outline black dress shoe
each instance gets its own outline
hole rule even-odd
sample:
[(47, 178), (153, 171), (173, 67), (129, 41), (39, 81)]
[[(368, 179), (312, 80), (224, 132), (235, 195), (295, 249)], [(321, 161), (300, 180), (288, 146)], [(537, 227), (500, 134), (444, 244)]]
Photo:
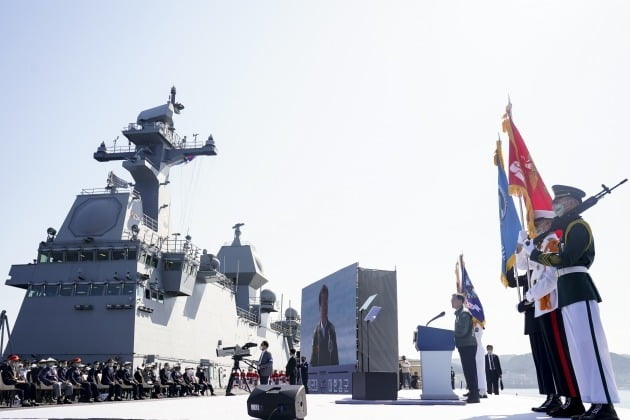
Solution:
[(580, 415), (585, 413), (585, 409), (580, 398), (575, 398), (567, 397), (566, 401), (560, 408), (552, 410), (548, 410), (547, 413), (550, 416), (556, 418), (571, 418), (569, 417)]
[(478, 397), (470, 397), (470, 396), (465, 400), (467, 404), (476, 403), (480, 403), (480, 398)]
[(550, 395), (547, 395), (547, 399), (538, 407), (532, 407), (531, 410), (535, 412), (546, 412), (548, 406), (552, 400), (554, 396), (552, 394), (548, 394)]
[(616, 412), (611, 404), (592, 404), (588, 411), (584, 414), (570, 417), (573, 420), (620, 420)]

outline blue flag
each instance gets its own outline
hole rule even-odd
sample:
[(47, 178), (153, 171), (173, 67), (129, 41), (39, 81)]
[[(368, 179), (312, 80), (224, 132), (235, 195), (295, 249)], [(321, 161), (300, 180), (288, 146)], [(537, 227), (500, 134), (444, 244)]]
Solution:
[(471, 281), (464, 264), (463, 256), (460, 256), (461, 270), (461, 287), (460, 292), (464, 294), (466, 298), (466, 306), (474, 318), (483, 326), (485, 323), (485, 317), (483, 307)]
[(507, 271), (513, 269), (516, 259), (515, 254), (519, 232), (523, 229), (521, 223), (518, 217), (512, 197), (508, 193), (508, 183), (503, 164), (503, 159), (501, 151), (501, 144), (498, 140), (495, 155), (495, 163), (498, 169), (498, 187), (499, 209), (502, 257), (501, 274), (501, 279), (504, 285), (507, 286)]

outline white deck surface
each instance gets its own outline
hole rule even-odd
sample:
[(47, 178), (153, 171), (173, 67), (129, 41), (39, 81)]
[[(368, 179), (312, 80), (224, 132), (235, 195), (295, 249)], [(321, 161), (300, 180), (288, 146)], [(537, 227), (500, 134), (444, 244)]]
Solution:
[[(248, 394), (242, 394), (231, 397), (220, 396), (210, 397), (190, 397), (186, 398), (80, 404), (57, 406), (43, 406), (32, 408), (0, 408), (0, 418), (7, 419), (212, 419), (222, 420), (249, 419), (246, 405)], [(307, 398), (307, 419), (328, 420), (346, 419), (375, 420), (424, 419), (431, 420), (454, 419), (509, 419), (514, 420), (543, 419), (550, 418), (543, 414), (531, 412), (531, 407), (539, 405), (544, 399), (504, 394), (483, 399), (481, 403), (461, 406), (415, 405), (356, 405), (336, 404), (335, 400), (351, 397), (347, 395), (317, 395), (309, 394)], [(404, 390), (399, 393), (399, 399), (418, 399), (419, 390)], [(616, 408), (620, 419), (630, 419), (630, 409)]]

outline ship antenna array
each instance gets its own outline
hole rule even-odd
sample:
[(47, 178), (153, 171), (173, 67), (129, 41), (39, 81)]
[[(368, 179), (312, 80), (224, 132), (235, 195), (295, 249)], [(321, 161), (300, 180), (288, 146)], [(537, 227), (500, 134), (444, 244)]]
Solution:
[(8, 323), (8, 319), (6, 314), (6, 310), (2, 310), (0, 313), (0, 354), (2, 354), (4, 349), (4, 338), (6, 332), (7, 338), (7, 346), (10, 351), (10, 328)]

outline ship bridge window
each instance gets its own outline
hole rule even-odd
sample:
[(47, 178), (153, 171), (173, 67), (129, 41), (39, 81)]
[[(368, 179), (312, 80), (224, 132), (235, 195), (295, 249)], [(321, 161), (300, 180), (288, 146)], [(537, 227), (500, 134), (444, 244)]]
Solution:
[(158, 292), (154, 290), (151, 290), (151, 300), (157, 301), (158, 296)]
[(107, 283), (106, 295), (111, 296), (116, 295), (120, 295), (121, 293), (122, 287), (122, 283)]
[(97, 250), (96, 253), (96, 260), (99, 261), (106, 261), (110, 259), (109, 250)]
[(60, 284), (48, 284), (44, 286), (44, 292), (43, 296), (48, 297), (54, 297), (58, 295), (59, 285)]
[(81, 250), (79, 254), (80, 255), (80, 259), (81, 261), (90, 262), (94, 261), (94, 251), (92, 250)]
[(112, 250), (112, 260), (124, 260), (125, 258), (125, 249), (116, 249)]
[(103, 283), (93, 283), (92, 285), (91, 283), (90, 294), (92, 296), (102, 296), (104, 293), (105, 288), (105, 284)]
[(124, 283), (122, 290), (122, 294), (125, 295), (135, 295), (136, 284), (134, 283)]
[(136, 260), (137, 258), (137, 250), (134, 248), (131, 248), (127, 249), (127, 259), (130, 260)]
[(40, 264), (41, 263), (47, 263), (49, 260), (48, 251), (40, 251), (38, 260)]
[(81, 283), (76, 285), (75, 294), (75, 296), (87, 296), (90, 290), (90, 284), (85, 283)]
[(74, 284), (62, 284), (60, 290), (59, 295), (62, 296), (72, 296), (74, 291)]
[(50, 254), (50, 262), (63, 262), (64, 260), (64, 252), (62, 251), (52, 251)]
[(44, 292), (44, 285), (39, 284), (41, 285), (30, 285), (28, 290), (27, 293), (27, 297), (38, 297), (43, 296)]
[(151, 299), (151, 293), (150, 289), (145, 289), (145, 298), (147, 299)]
[(79, 251), (75, 250), (68, 250), (70, 251), (66, 251), (66, 262), (75, 262), (79, 261)]
[(158, 260), (157, 256), (153, 255), (151, 259), (150, 264), (153, 268), (156, 268), (158, 264)]
[(164, 260), (164, 270), (167, 271), (178, 271), (182, 269), (182, 264), (180, 260)]

